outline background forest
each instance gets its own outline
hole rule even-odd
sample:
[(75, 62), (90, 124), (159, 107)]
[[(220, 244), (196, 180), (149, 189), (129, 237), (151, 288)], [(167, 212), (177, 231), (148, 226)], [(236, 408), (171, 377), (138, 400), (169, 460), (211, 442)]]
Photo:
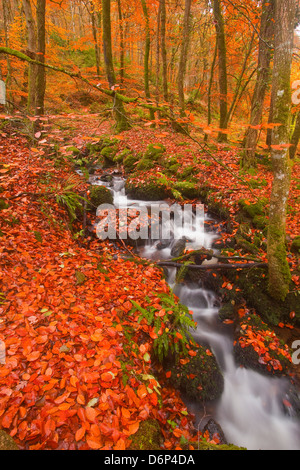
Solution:
[[(299, 448), (300, 267), (300, 185), (298, 144), (300, 136), (300, 1), (294, 0), (0, 0), (0, 434), (0, 444), (22, 449), (175, 450), (240, 446)], [(181, 204), (203, 202), (205, 212), (204, 231), (210, 246), (187, 249), (188, 240), (174, 240), (169, 259), (160, 259), (161, 243), (154, 258), (141, 257), (138, 244), (125, 244), (118, 231), (118, 241), (99, 241), (95, 228), (99, 220), (95, 210), (103, 203), (112, 203), (121, 196), (127, 200), (175, 202)], [(197, 327), (192, 309), (199, 315), (198, 304), (189, 306), (196, 285), (205, 306), (201, 312), (221, 346), (227, 345), (219, 362), (210, 343), (198, 344), (189, 333)], [(226, 441), (221, 428), (199, 427), (186, 403), (195, 400), (206, 419), (206, 404), (220, 399), (230, 439)], [(168, 267), (175, 268), (174, 288), (188, 293), (184, 306), (174, 294), (166, 272)], [(237, 380), (229, 394), (224, 378), (242, 378), (243, 393)], [(278, 389), (273, 395), (273, 377), (279, 378)], [(249, 397), (251, 405), (238, 400)], [(248, 422), (254, 420), (255, 433)]]

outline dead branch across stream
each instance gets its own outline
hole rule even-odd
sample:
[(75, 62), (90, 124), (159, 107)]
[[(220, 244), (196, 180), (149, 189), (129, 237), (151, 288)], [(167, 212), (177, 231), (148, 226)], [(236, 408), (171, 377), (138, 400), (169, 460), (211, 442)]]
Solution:
[(253, 263), (243, 263), (231, 264), (221, 263), (201, 265), (187, 264), (183, 264), (170, 261), (159, 261), (155, 263), (157, 266), (168, 267), (173, 267), (180, 268), (184, 267), (188, 269), (205, 270), (220, 270), (218, 269), (224, 270), (237, 269), (235, 270), (242, 269), (247, 269), (255, 267), (260, 268), (266, 268), (268, 265), (268, 263), (261, 262)]

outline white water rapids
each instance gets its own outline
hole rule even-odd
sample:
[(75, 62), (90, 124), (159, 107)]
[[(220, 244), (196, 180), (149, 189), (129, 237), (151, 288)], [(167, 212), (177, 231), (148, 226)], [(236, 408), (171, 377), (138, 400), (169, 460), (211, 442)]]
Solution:
[[(193, 335), (199, 343), (207, 345), (215, 355), (224, 377), (224, 390), (220, 399), (214, 403), (208, 404), (205, 413), (198, 403), (186, 403), (190, 411), (194, 413), (196, 418), (195, 426), (205, 424), (205, 419), (208, 415), (216, 420), (223, 430), (228, 442), (252, 450), (300, 450), (300, 420), (292, 414), (288, 415), (282, 404), (287, 392), (287, 381), (283, 378), (273, 378), (239, 366), (235, 363), (233, 355), (233, 340), (232, 327), (221, 322), (218, 316), (217, 300), (215, 294), (200, 287), (196, 284), (187, 285), (183, 284), (175, 285), (175, 268), (169, 268), (167, 280), (169, 284), (184, 305), (194, 312), (194, 319), (197, 323), (197, 330)], [(153, 202), (131, 201), (126, 197), (121, 178), (114, 178), (113, 186), (114, 200), (116, 207), (128, 206), (134, 204), (151, 205)], [(147, 242), (139, 251), (139, 255), (145, 258), (154, 260), (171, 259), (170, 248), (158, 250), (156, 246), (157, 242)], [(203, 246), (210, 249), (216, 235), (209, 233), (204, 233)], [(193, 233), (184, 233), (188, 238), (193, 239)], [(190, 243), (187, 248), (201, 248)]]

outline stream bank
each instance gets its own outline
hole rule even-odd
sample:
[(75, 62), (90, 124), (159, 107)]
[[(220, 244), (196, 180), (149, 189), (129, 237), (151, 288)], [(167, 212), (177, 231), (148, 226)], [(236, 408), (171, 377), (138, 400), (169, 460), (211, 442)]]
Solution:
[[(225, 329), (222, 335), (217, 334), (218, 340), (214, 347), (214, 354), (223, 373), (234, 376), (234, 380), (225, 380), (225, 392), (222, 386), (222, 398), (217, 397), (211, 400), (215, 415), (230, 422), (240, 406), (238, 396), (242, 392), (251, 399), (251, 394), (270, 386), (275, 390), (270, 406), (274, 415), (264, 417), (270, 422), (266, 426), (274, 426), (281, 421), (283, 426), (290, 436), (290, 441), (283, 445), (280, 441), (283, 436), (283, 432), (279, 433), (280, 437), (272, 442), (264, 434), (263, 425), (260, 431), (264, 436), (266, 448), (271, 447), (275, 449), (286, 444), (288, 448), (297, 448), (299, 436), (299, 425), (296, 416), (299, 412), (299, 390), (295, 385), (295, 380), (276, 379), (274, 376), (285, 376), (291, 372), (290, 349), (278, 340), (274, 333), (269, 333), (270, 328), (263, 322), (257, 325), (260, 342), (266, 339), (261, 335), (263, 328), (274, 338), (276, 347), (280, 349), (280, 361), (277, 356), (267, 360), (255, 352), (255, 348), (248, 348), (251, 344), (241, 346), (237, 331), (243, 332), (240, 328), (243, 317), (259, 318), (262, 311), (266, 314), (261, 316), (265, 320), (270, 321), (264, 309), (258, 309), (257, 313), (253, 302), (249, 301), (242, 291), (250, 272), (253, 280), (257, 275), (260, 280), (265, 278), (265, 270), (260, 271), (253, 268), (244, 276), (235, 273), (230, 275), (227, 271), (214, 275), (208, 271), (198, 277), (197, 284), (191, 277), (188, 268), (184, 284), (174, 284), (175, 275), (173, 271), (167, 270), (167, 278), (170, 285), (178, 295), (181, 301), (195, 312), (199, 307), (199, 300), (203, 305), (200, 309), (199, 316), (200, 323), (203, 327), (203, 311), (211, 312), (208, 316), (216, 327), (220, 328), (219, 322), (221, 316)], [(115, 183), (113, 176), (109, 176), (106, 169), (106, 175), (99, 180), (93, 178), (93, 184), (97, 184), (111, 186), (117, 206), (121, 203), (138, 203), (148, 204), (159, 199), (171, 200), (171, 194), (170, 189), (164, 190), (165, 179), (161, 173), (159, 181), (159, 191), (155, 191), (157, 180), (149, 178), (137, 180), (133, 183), (130, 176), (130, 183), (122, 183), (122, 178), (118, 177)], [(212, 235), (208, 248), (218, 249), (225, 239), (219, 235), (226, 233), (225, 240), (232, 249), (231, 224), (227, 221), (217, 220), (210, 217), (216, 214), (220, 217), (224, 213), (219, 204), (214, 204), (212, 212), (208, 206), (206, 227)], [(155, 261), (163, 256), (170, 260), (170, 252), (154, 248), (154, 244), (142, 247), (138, 245), (137, 252), (141, 257)], [(199, 413), (199, 401), (197, 406), (189, 397), (185, 399), (203, 426), (208, 424), (210, 414), (206, 415), (206, 409), (212, 407), (206, 403)], [(236, 393), (239, 389), (239, 379), (236, 383), (235, 363), (238, 362), (244, 366), (244, 376), (241, 383), (247, 384), (237, 396)], [(256, 419), (259, 419), (259, 413), (266, 413), (263, 405), (254, 406)], [(224, 340), (227, 344), (225, 358), (224, 353), (217, 352)], [(211, 339), (203, 339), (203, 330), (199, 336), (206, 346), (211, 347)], [(238, 434), (230, 429), (231, 425), (226, 425), (229, 435), (239, 438)], [(248, 435), (248, 442), (249, 448), (260, 440), (252, 440), (252, 436)], [(231, 410), (232, 415), (228, 416), (220, 411), (225, 407)], [(232, 405), (232, 395), (236, 396), (237, 404), (237, 409)], [(177, 380), (177, 387), (186, 392), (185, 388)], [(299, 306), (292, 298), (292, 305), (297, 310)], [(243, 425), (239, 424), (241, 432), (247, 421), (246, 416)], [(272, 301), (268, 297), (269, 309), (272, 309)], [(263, 400), (270, 401), (270, 397), (266, 394)], [(251, 386), (251, 380), (257, 384), (257, 388)], [(233, 359), (228, 362), (227, 355), (232, 355)], [(248, 447), (247, 443), (240, 441), (242, 446)], [(195, 294), (196, 304), (191, 301)], [(236, 390), (232, 389), (233, 383), (235, 383)], [(211, 295), (213, 302), (207, 300)], [(285, 310), (292, 308), (285, 305)], [(277, 304), (277, 311), (281, 311), (279, 306)], [(228, 394), (229, 383), (232, 383)], [(102, 179), (107, 179), (111, 181), (105, 182)], [(273, 316), (272, 324), (276, 323)], [(196, 190), (191, 185), (189, 189)], [(176, 386), (176, 380), (171, 384)], [(186, 296), (185, 288), (189, 292)], [(264, 286), (262, 290), (265, 297)], [(201, 195), (201, 190), (196, 194)], [(233, 429), (237, 424), (232, 424)], [(278, 430), (273, 429), (278, 435)], [(117, 183), (115, 189), (113, 184)], [(228, 341), (231, 336), (234, 338)], [(266, 375), (270, 375), (270, 380)], [(183, 287), (187, 285), (191, 287)], [(205, 288), (209, 288), (208, 292)]]

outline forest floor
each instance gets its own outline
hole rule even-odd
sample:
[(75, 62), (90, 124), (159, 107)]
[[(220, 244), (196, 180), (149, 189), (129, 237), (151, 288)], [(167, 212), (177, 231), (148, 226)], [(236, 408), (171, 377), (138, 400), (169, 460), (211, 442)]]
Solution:
[[(152, 327), (135, 315), (128, 315), (135, 301), (145, 309), (154, 308), (160, 313), (160, 295), (170, 292), (161, 270), (154, 265), (121, 259), (112, 244), (91, 239), (87, 245), (80, 238), (80, 226), (76, 234), (68, 229), (68, 215), (56, 197), (68, 183), (76, 181), (77, 191), (87, 191), (86, 181), (74, 175), (74, 168), (68, 161), (68, 147), (84, 148), (86, 144), (111, 134), (110, 122), (99, 124), (96, 116), (75, 116), (62, 117), (46, 123), (42, 132), (37, 134), (37, 141), (28, 145), (28, 139), (9, 128), (0, 134), (1, 194), (0, 340), (6, 344), (6, 363), (0, 366), (0, 427), (10, 435), (21, 449), (107, 449), (122, 450), (134, 447), (134, 436), (147, 433), (146, 422), (151, 429), (152, 449), (197, 449), (199, 441), (212, 448), (219, 441), (199, 432), (179, 393), (168, 383), (166, 372), (152, 360), (151, 353), (156, 335)], [(176, 156), (182, 166), (179, 172), (193, 165), (195, 176), (203, 186), (207, 181), (212, 190), (210, 198), (225, 208), (232, 231), (219, 233), (226, 242), (238, 232), (239, 223), (236, 217), (240, 209), (239, 202), (242, 198), (249, 205), (264, 197), (269, 197), (272, 181), (270, 168), (259, 164), (256, 174), (240, 176), (237, 151), (219, 148), (214, 155), (223, 165), (218, 165), (215, 159), (201, 153), (196, 143), (169, 130), (131, 129), (119, 136), (120, 150), (128, 146), (134, 152), (144, 152), (149, 144), (163, 144), (169, 157)], [(300, 234), (300, 186), (298, 161), (294, 167), (287, 228), (290, 246), (294, 238)], [(294, 289), (300, 290), (298, 255), (289, 251)], [(288, 326), (280, 324), (277, 328), (288, 332), (299, 325), (293, 325), (294, 315), (291, 311)], [(262, 242), (254, 254), (259, 259), (266, 262), (266, 253)], [(59, 164), (48, 154), (58, 149), (64, 163)], [(232, 288), (229, 281), (224, 279), (224, 290)], [(147, 175), (163, 170), (158, 166)], [(254, 238), (258, 229), (253, 228), (250, 235)], [(193, 356), (192, 345), (188, 348)]]

